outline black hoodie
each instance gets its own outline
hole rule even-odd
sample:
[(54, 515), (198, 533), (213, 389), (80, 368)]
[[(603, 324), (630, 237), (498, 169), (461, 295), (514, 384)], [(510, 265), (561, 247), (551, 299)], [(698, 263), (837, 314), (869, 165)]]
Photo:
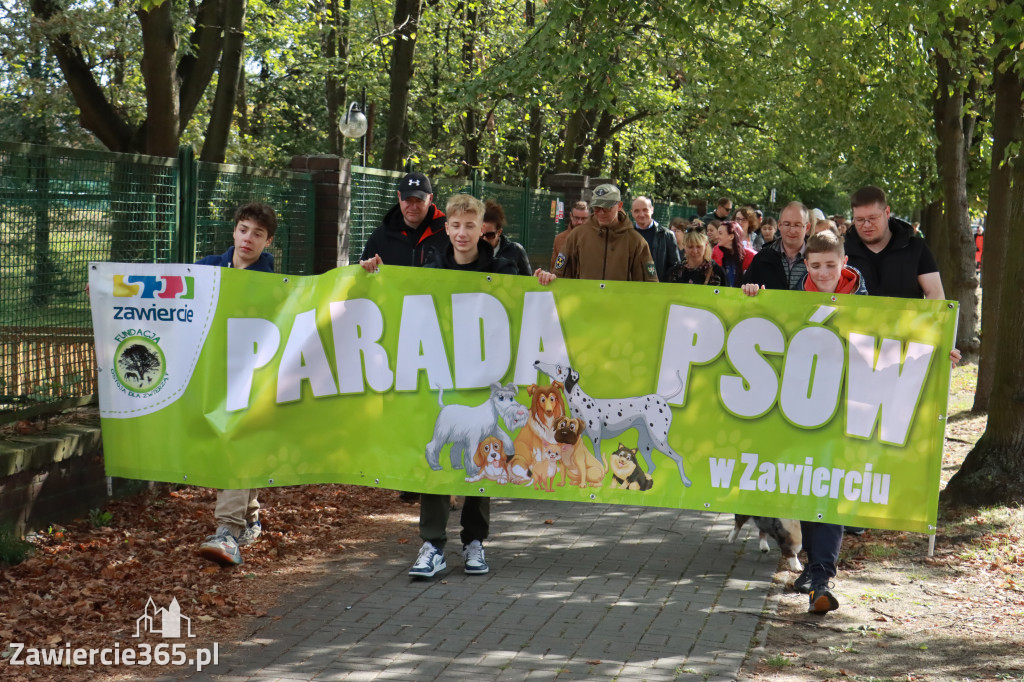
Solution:
[(427, 263), (424, 267), (443, 269), (488, 273), (518, 275), (518, 269), (515, 263), (500, 256), (495, 257), (492, 247), (487, 242), (481, 241), (478, 245), (478, 259), (469, 264), (458, 264), (454, 258), (454, 247), (449, 243), (444, 252), (436, 255), (432, 261)]
[(381, 224), (370, 236), (366, 243), (360, 260), (367, 260), (378, 254), (384, 265), (422, 266), (430, 262), (449, 245), (449, 239), (445, 231), (446, 217), (435, 204), (431, 205), (423, 222), (415, 229), (407, 227), (400, 209), (400, 205), (396, 204), (384, 217)]
[(899, 219), (890, 217), (888, 225), (891, 233), (890, 241), (881, 252), (875, 253), (864, 244), (855, 230), (849, 230), (845, 237), (845, 247), (849, 265), (860, 271), (868, 291), (871, 295), (906, 298), (922, 298), (924, 294), (917, 276), (939, 271), (934, 257), (924, 240), (914, 236), (911, 225)]

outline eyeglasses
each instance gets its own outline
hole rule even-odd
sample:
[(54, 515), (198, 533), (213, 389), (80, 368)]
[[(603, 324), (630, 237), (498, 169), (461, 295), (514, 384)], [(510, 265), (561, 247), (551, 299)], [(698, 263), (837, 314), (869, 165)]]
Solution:
[(484, 239), (488, 239), (488, 240), (496, 238), (497, 234), (497, 232), (488, 232), (486, 233), (481, 233), (481, 237)]
[(860, 217), (853, 218), (853, 223), (859, 226), (864, 225), (870, 223), (876, 223), (880, 221), (886, 215), (883, 213), (872, 216)]
[(793, 223), (786, 221), (778, 223), (778, 226), (783, 229), (793, 228), (806, 229), (806, 223)]

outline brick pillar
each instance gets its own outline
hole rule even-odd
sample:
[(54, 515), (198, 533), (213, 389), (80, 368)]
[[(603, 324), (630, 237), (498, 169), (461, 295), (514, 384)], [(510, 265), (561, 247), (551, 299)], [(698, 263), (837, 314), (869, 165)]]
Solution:
[(351, 160), (333, 155), (293, 156), (291, 164), (293, 170), (310, 173), (313, 179), (315, 212), (314, 227), (314, 273), (319, 274), (340, 266), (349, 264), (349, 239)]
[(552, 192), (564, 194), (567, 212), (570, 210), (573, 203), (581, 199), (589, 200), (588, 177), (580, 174), (564, 173), (550, 174), (544, 177), (543, 185)]

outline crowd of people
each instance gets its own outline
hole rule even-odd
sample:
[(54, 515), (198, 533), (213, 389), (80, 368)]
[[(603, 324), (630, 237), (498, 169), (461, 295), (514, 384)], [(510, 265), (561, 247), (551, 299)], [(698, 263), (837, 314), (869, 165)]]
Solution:
[[(727, 196), (719, 200), (714, 209), (699, 219), (674, 218), (666, 229), (653, 218), (653, 204), (647, 196), (636, 197), (627, 216), (619, 187), (609, 183), (596, 187), (589, 202), (579, 200), (570, 206), (566, 229), (555, 236), (549, 267), (532, 269), (526, 250), (503, 234), (506, 220), (502, 206), (459, 193), (449, 200), (444, 211), (434, 204), (431, 181), (421, 173), (409, 173), (398, 183), (396, 203), (367, 241), (358, 263), (368, 272), (377, 272), (381, 266), (415, 266), (479, 272), (534, 276), (544, 286), (559, 278), (679, 283), (741, 288), (749, 297), (768, 289), (939, 299), (945, 298), (937, 265), (926, 243), (908, 223), (892, 216), (884, 191), (876, 187), (863, 187), (850, 195), (852, 222), (841, 215), (827, 216), (796, 201), (784, 206), (777, 219), (750, 205), (735, 208)], [(221, 491), (216, 508), (217, 530), (200, 548), (200, 555), (224, 565), (243, 563), (239, 548), (260, 538), (256, 491)], [(826, 523), (802, 522), (803, 539), (809, 559), (794, 588), (809, 595), (809, 611), (823, 614), (839, 607), (831, 588), (844, 527)], [(250, 207), (236, 216), (235, 245), (225, 254), (200, 261), (225, 267), (267, 269), (261, 250), (271, 243), (276, 225), (272, 210)], [(420, 496), (420, 533), (423, 543), (409, 574), (415, 577), (431, 577), (446, 569), (446, 528), (451, 508), (448, 495), (424, 494)], [(489, 533), (489, 498), (466, 496), (461, 515), (464, 570), (472, 575), (488, 573), (483, 544)], [(951, 361), (959, 361), (959, 352), (953, 351)]]

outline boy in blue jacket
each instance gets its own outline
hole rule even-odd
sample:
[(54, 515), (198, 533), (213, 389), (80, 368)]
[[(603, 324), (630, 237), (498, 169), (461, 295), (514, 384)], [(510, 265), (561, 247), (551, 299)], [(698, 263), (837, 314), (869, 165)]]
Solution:
[[(259, 503), (257, 499), (258, 489), (242, 489), (238, 490), (219, 490), (215, 508), (216, 532), (205, 539), (198, 549), (199, 555), (223, 566), (238, 565), (244, 562), (239, 547), (251, 544), (259, 538), (262, 529), (259, 520)], [(235, 213), (234, 244), (223, 254), (204, 257), (196, 264), (252, 270), (262, 272), (274, 272), (274, 257), (264, 250), (272, 243), (277, 227), (277, 217), (275, 211), (266, 203), (252, 202), (240, 206)]]

